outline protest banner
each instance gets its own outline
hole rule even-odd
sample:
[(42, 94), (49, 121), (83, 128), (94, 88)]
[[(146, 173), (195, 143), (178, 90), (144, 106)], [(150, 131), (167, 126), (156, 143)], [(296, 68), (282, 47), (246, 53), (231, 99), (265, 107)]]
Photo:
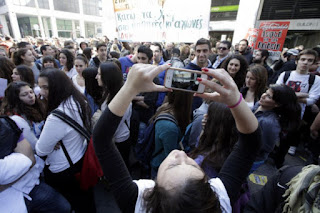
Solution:
[(253, 48), (255, 47), (259, 32), (259, 29), (253, 28), (249, 28), (249, 29), (245, 37), (245, 39), (247, 39), (249, 44), (247, 45)]
[(269, 52), (270, 56), (269, 56), (272, 60), (276, 60), (279, 59), (285, 40), (289, 26), (290, 22), (261, 22), (259, 28), (259, 32), (255, 47), (255, 49), (267, 49)]
[(153, 42), (158, 41), (193, 42), (202, 37), (207, 38), (208, 36), (210, 12), (211, 0), (202, 0), (201, 4), (195, 4), (194, 1), (188, 0), (113, 0), (118, 34), (118, 39), (124, 41), (146, 41)]

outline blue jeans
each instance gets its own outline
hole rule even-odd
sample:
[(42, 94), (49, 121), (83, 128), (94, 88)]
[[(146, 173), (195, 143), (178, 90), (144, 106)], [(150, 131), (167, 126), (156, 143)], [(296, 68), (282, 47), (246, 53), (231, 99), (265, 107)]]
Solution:
[(67, 200), (58, 192), (54, 189), (45, 183), (41, 181), (40, 180), (40, 184), (35, 186), (29, 194), (29, 196), (33, 199), (30, 201), (25, 198), (25, 201), (28, 212), (49, 212), (66, 213), (70, 213), (71, 211), (71, 206)]

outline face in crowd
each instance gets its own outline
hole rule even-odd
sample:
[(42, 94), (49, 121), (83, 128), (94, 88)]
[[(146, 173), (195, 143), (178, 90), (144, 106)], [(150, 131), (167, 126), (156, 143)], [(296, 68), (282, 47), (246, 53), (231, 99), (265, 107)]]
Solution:
[(20, 88), (19, 97), (20, 100), (27, 105), (30, 105), (31, 106), (35, 104), (35, 99), (36, 101), (35, 95), (33, 89), (28, 86), (24, 86)]
[(159, 47), (155, 45), (151, 45), (150, 49), (153, 51), (153, 59), (154, 63), (159, 64), (159, 63), (161, 60), (162, 56), (162, 52)]
[(306, 54), (305, 55), (301, 55), (299, 59), (299, 60), (296, 61), (297, 65), (297, 70), (298, 70), (303, 73), (307, 73), (312, 65), (313, 65), (315, 61), (315, 57), (314, 55)]
[(235, 59), (230, 60), (229, 64), (228, 62), (227, 71), (229, 72), (230, 76), (235, 77), (236, 73), (240, 70), (240, 61), (238, 59), (234, 58)]
[(210, 53), (209, 50), (209, 45), (207, 44), (200, 44), (202, 45), (197, 45), (195, 48), (197, 60), (198, 65), (199, 64), (206, 64)]
[(45, 77), (39, 77), (38, 81), (38, 85), (40, 88), (40, 94), (44, 99), (48, 100), (49, 90), (48, 79)]
[(256, 87), (256, 79), (253, 74), (249, 71), (248, 71), (246, 75), (245, 83), (248, 88), (250, 88), (255, 89)]
[(147, 54), (140, 52), (137, 54), (137, 62), (139, 63), (146, 64), (150, 64), (150, 62), (147, 56)]
[(239, 47), (237, 48), (239, 48), (239, 52), (242, 53), (244, 53), (247, 49), (247, 45), (246, 41), (242, 41), (239, 43)]
[(106, 60), (107, 56), (107, 47), (106, 46), (102, 46), (97, 50), (98, 56), (99, 58), (105, 60)]
[(230, 51), (230, 49), (228, 49), (228, 45), (223, 43), (220, 43), (217, 49), (218, 50), (218, 54), (220, 57), (224, 57), (228, 55)]

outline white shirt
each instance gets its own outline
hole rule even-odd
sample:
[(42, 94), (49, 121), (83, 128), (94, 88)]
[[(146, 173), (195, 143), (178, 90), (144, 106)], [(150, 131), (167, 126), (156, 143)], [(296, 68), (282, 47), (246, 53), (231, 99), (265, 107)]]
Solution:
[(80, 86), (77, 81), (77, 78), (78, 74), (75, 75), (71, 78), (74, 85), (83, 95), (85, 91), (85, 86)]
[[(116, 143), (118, 143), (126, 141), (130, 136), (130, 120), (132, 112), (132, 103), (130, 103), (130, 104), (121, 120), (115, 133), (113, 139)], [(101, 110), (103, 111), (105, 110), (107, 106), (107, 105), (105, 100), (101, 106)]]
[[(232, 212), (232, 208), (230, 202), (227, 192), (222, 182), (219, 178), (213, 178), (209, 180), (209, 181), (211, 188), (217, 195), (218, 196), (222, 212), (225, 213), (230, 213)], [(145, 213), (146, 211), (143, 204), (144, 200), (143, 196), (146, 189), (151, 189), (155, 186), (155, 182), (152, 180), (137, 180), (133, 181), (137, 184), (138, 188), (138, 196), (135, 207), (135, 213)]]
[(34, 187), (40, 183), (39, 178), (44, 166), (44, 163), (42, 159), (35, 155), (36, 163), (30, 170), (32, 163), (30, 159), (24, 155), (19, 153), (13, 153), (0, 160), (0, 184), (3, 185), (11, 183), (17, 180), (19, 180), (11, 186), (0, 193), (0, 212), (14, 212), (18, 213), (27, 212), (27, 211), (24, 199), (25, 196), (28, 200), (32, 200), (28, 195)]
[(41, 133), (42, 128), (44, 124), (44, 121), (38, 123), (32, 122), (29, 121), (29, 122), (20, 116), (16, 115), (14, 115), (9, 117), (13, 120), (14, 120), (18, 127), (23, 131), (23, 135), (25, 139), (29, 142), (33, 150), (34, 152), (35, 150), (35, 146)]
[[(303, 116), (305, 109), (306, 105), (308, 105), (308, 106), (313, 104), (319, 99), (320, 95), (320, 78), (319, 76), (315, 76), (315, 80), (309, 92), (308, 92), (309, 86), (309, 74), (300, 74), (296, 71), (292, 71), (289, 77), (285, 83), (287, 85), (291, 87), (296, 92), (308, 93), (309, 97), (307, 99), (307, 104), (301, 103), (300, 103), (302, 110), (302, 116)], [(276, 84), (283, 84), (283, 81), (285, 73), (284, 71), (283, 73), (281, 73), (277, 81), (276, 80)]]
[[(77, 75), (77, 72), (74, 66), (71, 70), (68, 71), (70, 72), (65, 72), (67, 76), (71, 79), (73, 76)], [(62, 66), (61, 69), (64, 73), (64, 66)]]
[[(80, 160), (84, 154), (86, 150), (87, 143), (84, 137), (80, 134), (73, 128), (57, 117), (50, 114), (47, 119), (39, 139), (36, 145), (36, 151), (39, 156), (48, 156), (46, 160), (46, 164), (49, 165), (49, 170), (54, 173), (57, 173), (65, 170), (70, 167), (70, 165), (62, 149), (54, 150), (55, 146), (61, 139), (71, 159), (74, 164)], [(75, 102), (72, 97), (69, 97), (65, 103), (61, 103), (58, 108), (60, 110), (75, 120), (79, 125), (83, 126), (83, 123), (79, 113)]]

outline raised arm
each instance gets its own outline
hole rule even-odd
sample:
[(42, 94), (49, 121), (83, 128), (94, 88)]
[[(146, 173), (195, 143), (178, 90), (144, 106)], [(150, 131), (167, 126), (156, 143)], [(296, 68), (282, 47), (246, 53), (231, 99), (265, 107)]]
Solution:
[(103, 170), (104, 174), (108, 180), (112, 191), (119, 206), (122, 212), (134, 212), (136, 200), (138, 195), (138, 190), (137, 185), (133, 182), (131, 177), (120, 154), (112, 141), (112, 138), (121, 120), (133, 98), (140, 92), (161, 91), (169, 91), (162, 86), (155, 85), (152, 80), (162, 71), (170, 67), (167, 65), (157, 67), (149, 65), (134, 65), (130, 71), (126, 82), (110, 103), (107, 109), (104, 111), (96, 125), (93, 132), (93, 140), (96, 153)]
[(201, 82), (215, 91), (214, 93), (197, 94), (197, 96), (208, 99), (224, 103), (230, 108), (236, 123), (237, 128), (240, 133), (238, 142), (224, 164), (218, 176), (222, 181), (227, 191), (232, 204), (236, 200), (242, 184), (245, 180), (260, 148), (261, 144), (261, 139), (260, 130), (258, 127), (258, 121), (242, 98), (233, 80), (226, 71), (222, 69), (213, 70), (204, 70), (208, 75), (218, 79), (223, 86), (217, 84), (211, 81), (205, 79), (201, 79)]

